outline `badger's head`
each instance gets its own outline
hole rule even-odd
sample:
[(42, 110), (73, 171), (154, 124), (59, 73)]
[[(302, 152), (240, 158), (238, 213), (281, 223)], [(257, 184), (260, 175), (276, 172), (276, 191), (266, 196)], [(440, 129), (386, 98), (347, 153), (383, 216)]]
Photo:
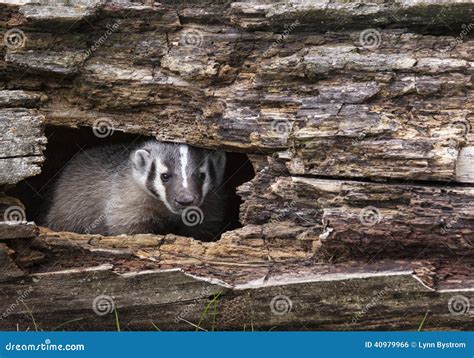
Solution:
[(182, 144), (167, 143), (154, 141), (150, 141), (131, 153), (131, 158), (133, 175), (138, 184), (152, 196), (162, 201), (172, 213), (179, 214), (188, 206), (200, 206), (209, 192), (218, 188), (223, 182), (226, 159), (224, 152), (201, 149)]

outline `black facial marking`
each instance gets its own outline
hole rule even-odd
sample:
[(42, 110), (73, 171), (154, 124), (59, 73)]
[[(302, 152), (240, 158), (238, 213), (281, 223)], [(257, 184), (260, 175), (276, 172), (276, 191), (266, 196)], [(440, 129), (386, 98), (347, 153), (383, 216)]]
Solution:
[(209, 159), (208, 162), (208, 166), (209, 174), (211, 181), (211, 183), (215, 183), (217, 180), (217, 175), (216, 171), (217, 171), (214, 165), (214, 163), (213, 161)]
[(146, 185), (147, 189), (157, 197), (159, 197), (159, 195), (156, 191), (153, 185), (154, 182), (156, 178), (156, 166), (154, 160), (151, 164), (150, 168), (146, 182)]

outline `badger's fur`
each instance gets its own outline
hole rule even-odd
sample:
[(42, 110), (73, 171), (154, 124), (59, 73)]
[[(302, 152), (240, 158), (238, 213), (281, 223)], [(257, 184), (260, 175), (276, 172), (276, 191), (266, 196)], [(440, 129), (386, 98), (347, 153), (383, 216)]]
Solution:
[[(221, 229), (224, 216), (225, 192), (224, 187), (225, 153), (195, 148), (184, 144), (167, 143), (151, 140), (131, 149), (127, 149), (120, 145), (114, 145), (94, 148), (79, 154), (69, 162), (54, 185), (47, 212), (43, 224), (53, 230), (93, 234), (111, 235), (149, 233), (163, 234), (174, 233), (208, 240), (216, 237)], [(184, 218), (189, 214), (190, 218)]]

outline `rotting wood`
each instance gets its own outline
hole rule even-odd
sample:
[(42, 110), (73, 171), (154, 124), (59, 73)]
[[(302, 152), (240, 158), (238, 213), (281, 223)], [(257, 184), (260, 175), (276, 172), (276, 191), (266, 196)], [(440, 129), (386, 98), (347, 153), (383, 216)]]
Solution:
[[(41, 171), (40, 165), (44, 159), (42, 152), (45, 149), (46, 139), (43, 134), (42, 127), (42, 121), (43, 117), (31, 109), (16, 108), (0, 109), (0, 132), (2, 135), (0, 142), (0, 185), (5, 184), (14, 184), (25, 178), (39, 174)], [(30, 98), (25, 96), (24, 100), (30, 103)]]
[[(18, 268), (13, 261), (11, 257), (14, 251), (9, 248), (6, 244), (0, 242), (0, 282), (17, 277), (20, 277), (24, 275), (24, 272)], [(3, 299), (7, 299), (7, 296), (4, 296)]]
[[(22, 286), (22, 291), (18, 291), (18, 286), (13, 282), (2, 284), (2, 294), (9, 298), (0, 300), (0, 310), (9, 313), (6, 319), (0, 320), (1, 329), (15, 330), (17, 322), (20, 329), (33, 329), (32, 315), (39, 329), (80, 330), (117, 330), (115, 319), (112, 312), (116, 311), (119, 317), (121, 330), (168, 330), (172, 329), (189, 330), (202, 329), (253, 330), (286, 329), (311, 330), (390, 329), (394, 328), (417, 329), (426, 311), (430, 312), (428, 323), (424, 326), (424, 330), (437, 330), (445, 328), (472, 329), (472, 322), (461, 315), (453, 316), (448, 309), (448, 300), (461, 291), (436, 292), (422, 284), (413, 274), (412, 270), (395, 269), (388, 271), (378, 271), (362, 270), (335, 274), (329, 273), (322, 275), (300, 272), (296, 275), (271, 275), (264, 284), (258, 281), (234, 286), (219, 281), (200, 278), (177, 270), (146, 271), (120, 275), (113, 273), (108, 265), (84, 270), (69, 270), (33, 275)], [(94, 313), (94, 301), (98, 298), (102, 300), (100, 316)], [(14, 301), (21, 294), (28, 308)], [(209, 304), (212, 309), (205, 315), (206, 309)]]
[[(42, 125), (76, 127), (103, 124), (110, 129), (208, 147), (248, 153), (258, 176), (241, 187), (243, 228), (224, 233), (217, 243), (204, 243), (175, 235), (159, 236), (105, 237), (50, 232), (22, 219), (5, 222), (4, 211), (15, 206), (25, 210), (19, 202), (0, 200), (0, 329), (33, 329), (31, 314), (43, 329), (117, 329), (112, 315), (97, 316), (92, 309), (94, 299), (103, 294), (112, 298), (123, 329), (231, 329), (415, 329), (428, 311), (427, 329), (473, 329), (470, 315), (449, 312), (449, 299), (461, 295), (469, 299), (474, 287), (473, 155), (472, 33), (459, 39), (472, 20), (474, 8), (471, 2), (407, 1), (355, 4), (341, 1), (305, 2), (221, 2), (195, 1), (184, 4), (167, 1), (151, 4), (73, 0), (64, 5), (49, 6), (12, 1), (0, 5), (0, 39), (7, 30), (21, 30), (23, 46), (0, 47), (0, 185), (3, 189), (40, 172), (45, 142)], [(273, 298), (280, 297), (292, 310), (281, 315), (270, 310)], [(217, 302), (218, 318), (201, 316), (207, 305)], [(361, 39), (364, 32), (373, 38), (365, 45)]]
[(26, 221), (26, 214), (24, 205), (17, 199), (0, 194), (0, 240), (24, 238), (32, 238), (38, 235), (39, 231), (34, 223)]
[(457, 170), (456, 175), (456, 181), (463, 182), (472, 183), (474, 176), (474, 147), (466, 147), (462, 148), (460, 152), (456, 169)]
[(36, 225), (32, 222), (19, 223), (17, 222), (12, 223), (6, 222), (0, 222), (0, 240), (10, 239), (27, 238), (35, 237), (37, 234), (37, 229)]
[[(310, 178), (274, 176), (270, 173), (260, 172), (252, 182), (244, 184), (239, 190), (244, 199), (241, 212), (242, 222), (246, 224), (262, 224), (268, 222), (282, 222), (289, 221), (302, 228), (312, 229), (323, 242), (323, 247), (350, 250), (354, 254), (358, 252), (366, 256), (382, 250), (384, 253), (410, 255), (410, 248), (416, 252), (422, 248), (434, 252), (442, 252), (449, 248), (450, 252), (471, 253), (474, 248), (474, 191), (473, 187), (449, 186), (427, 186), (408, 184), (386, 184)], [(400, 252), (400, 246), (405, 248)]]
[[(258, 153), (290, 149), (292, 173), (350, 177), (437, 180), (472, 180), (457, 163), (461, 148), (474, 145), (467, 142), (466, 135), (472, 125), (472, 41), (469, 37), (459, 41), (446, 24), (463, 31), (459, 24), (468, 22), (473, 7), (466, 2), (452, 4), (428, 2), (355, 5), (337, 2), (293, 4), (279, 3), (265, 4), (245, 2), (228, 4), (179, 4), (178, 15), (175, 5), (165, 3), (154, 6), (92, 3), (84, 8), (83, 26), (92, 21), (95, 27), (82, 32), (78, 6), (71, 18), (57, 14), (57, 21), (76, 25), (65, 33), (54, 27), (54, 13), (51, 7), (30, 4), (8, 8), (18, 12), (14, 25), (25, 30), (25, 43), (23, 48), (6, 48), (5, 61), (6, 80), (11, 87), (36, 89), (49, 97), (49, 101), (39, 107), (47, 125), (93, 125), (99, 119), (118, 130), (153, 135), (163, 140), (185, 141), (192, 144)], [(372, 22), (390, 27), (373, 33), (377, 46), (364, 46), (360, 39), (361, 31)], [(289, 23), (300, 20), (282, 40), (278, 33), (282, 19)], [(222, 21), (206, 23), (214, 11), (221, 12)], [(441, 27), (448, 36), (422, 35), (427, 31), (439, 31)], [(27, 80), (20, 75), (24, 69), (30, 73)], [(325, 26), (317, 26), (324, 19)]]

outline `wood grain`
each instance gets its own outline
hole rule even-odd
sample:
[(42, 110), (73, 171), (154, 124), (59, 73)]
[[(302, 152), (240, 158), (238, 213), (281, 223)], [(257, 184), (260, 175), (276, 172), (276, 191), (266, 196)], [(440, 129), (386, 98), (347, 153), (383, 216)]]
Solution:
[[(208, 243), (174, 235), (146, 235), (105, 237), (53, 232), (23, 220), (5, 220), (8, 208), (25, 209), (20, 202), (3, 194), (0, 198), (0, 330), (116, 330), (115, 310), (123, 330), (284, 330), (417, 329), (425, 316), (424, 330), (473, 330), (470, 312), (450, 312), (453, 296), (469, 299), (474, 287), (474, 188), (472, 57), (474, 53), (471, 24), (474, 6), (470, 1), (401, 1), (369, 3), (338, 1), (211, 1), (136, 3), (73, 0), (60, 5), (6, 0), (0, 6), (0, 70), (0, 191), (5, 191), (26, 178), (40, 174), (46, 143), (43, 126), (92, 127), (103, 120), (111, 129), (209, 148), (248, 153), (257, 176), (237, 189), (244, 202), (239, 209), (243, 227), (223, 234), (219, 241)], [(103, 295), (113, 309), (105, 315), (94, 314), (94, 300)]]

